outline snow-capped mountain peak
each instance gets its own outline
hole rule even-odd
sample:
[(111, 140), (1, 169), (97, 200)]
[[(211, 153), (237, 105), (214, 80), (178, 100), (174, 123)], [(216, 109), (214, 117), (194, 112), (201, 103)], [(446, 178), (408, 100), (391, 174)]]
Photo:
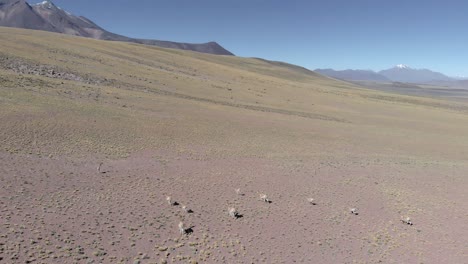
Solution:
[(381, 71), (378, 73), (395, 82), (418, 83), (430, 83), (436, 81), (452, 81), (453, 79), (441, 73), (432, 71), (427, 69), (414, 69), (409, 67), (405, 65), (398, 65), (393, 68)]
[(49, 0), (45, 0), (41, 2), (34, 5), (49, 6), (53, 5), (53, 3)]
[(46, 1), (43, 1), (39, 3), (35, 4), (35, 6), (40, 6), (44, 8), (50, 9), (57, 8), (53, 3), (53, 2), (49, 0), (44, 0)]

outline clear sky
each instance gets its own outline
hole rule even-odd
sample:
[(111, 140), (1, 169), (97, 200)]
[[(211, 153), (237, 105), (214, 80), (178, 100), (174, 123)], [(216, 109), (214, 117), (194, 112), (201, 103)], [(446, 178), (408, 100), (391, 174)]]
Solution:
[(198, 43), (215, 41), (238, 56), (249, 57), (257, 57), (288, 62), (309, 68), (360, 69), (382, 70), (398, 64), (405, 64), (415, 68), (426, 68), (444, 73), (451, 76), (468, 76), (468, 1), (462, 0), (312, 0), (225, 0), (54, 0), (55, 4), (76, 15), (83, 15), (109, 31), (132, 37)]

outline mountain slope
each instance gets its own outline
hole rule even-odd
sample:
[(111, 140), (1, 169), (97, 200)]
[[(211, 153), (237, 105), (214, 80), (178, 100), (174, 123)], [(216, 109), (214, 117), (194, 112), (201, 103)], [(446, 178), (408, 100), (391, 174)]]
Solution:
[(339, 79), (348, 80), (354, 80), (379, 81), (383, 82), (388, 81), (390, 80), (384, 76), (369, 70), (350, 70), (352, 69), (338, 71), (331, 69), (316, 69), (315, 72), (331, 77)]
[(23, 0), (0, 0), (0, 26), (23, 28), (47, 31), (104, 40), (130, 42), (176, 49), (190, 50), (198, 52), (220, 55), (234, 55), (215, 42), (201, 43), (202, 44), (183, 43), (155, 40), (135, 39), (109, 32), (103, 29), (90, 20), (82, 16), (78, 17), (58, 7), (52, 2), (47, 0), (32, 6)]

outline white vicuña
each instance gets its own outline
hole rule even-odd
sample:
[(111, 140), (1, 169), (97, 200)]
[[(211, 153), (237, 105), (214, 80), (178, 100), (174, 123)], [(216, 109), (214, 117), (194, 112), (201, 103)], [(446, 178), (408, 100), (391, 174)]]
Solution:
[(180, 233), (183, 234), (187, 233), (186, 232), (186, 230), (183, 222), (179, 222), (179, 225), (178, 225)]
[(350, 212), (353, 214), (357, 215), (358, 213), (358, 212), (357, 208), (350, 208)]
[(265, 202), (269, 203), (270, 201), (268, 198), (266, 194), (260, 194), (260, 200), (261, 200)]
[(102, 161), (97, 168), (97, 172), (100, 173), (101, 173), (101, 168), (103, 164)]
[(240, 195), (240, 188), (236, 189), (235, 190), (236, 194), (239, 195)]
[(400, 220), (404, 223), (409, 225), (413, 225), (412, 221), (411, 221), (410, 217), (405, 217), (407, 218), (403, 218)]
[(232, 208), (228, 208), (229, 217), (230, 216), (233, 218), (237, 218), (238, 214), (237, 210), (236, 209), (231, 207)]
[(189, 213), (190, 211), (190, 209), (185, 205), (183, 205), (182, 208), (185, 212)]
[(167, 196), (166, 199), (169, 205), (173, 205), (173, 204), (172, 200), (170, 196)]
[(313, 198), (307, 198), (307, 200), (310, 204), (315, 205), (316, 204)]

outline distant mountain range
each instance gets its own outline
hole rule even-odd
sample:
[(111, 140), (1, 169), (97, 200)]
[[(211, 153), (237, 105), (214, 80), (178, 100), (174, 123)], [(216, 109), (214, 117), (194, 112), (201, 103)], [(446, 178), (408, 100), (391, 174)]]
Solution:
[(56, 6), (50, 1), (44, 1), (38, 4), (30, 5), (24, 0), (0, 0), (0, 26), (40, 30), (98, 39), (105, 40), (130, 42), (157, 46), (161, 47), (195, 51), (205, 53), (220, 55), (235, 55), (215, 42), (211, 42), (199, 44), (183, 43), (156, 40), (136, 39), (112, 33), (100, 27), (90, 20), (81, 16), (76, 16)]
[(452, 81), (455, 80), (441, 73), (432, 71), (427, 69), (414, 69), (409, 67), (405, 65), (400, 64), (390, 69), (380, 71), (378, 73), (393, 81), (401, 82), (416, 83), (428, 83), (436, 81)]
[(339, 79), (355, 81), (362, 80), (373, 81), (386, 82), (391, 81), (391, 80), (382, 75), (372, 71), (368, 70), (348, 70), (336, 71), (332, 69), (317, 69), (314, 71), (323, 75)]
[(369, 70), (346, 70), (336, 71), (332, 69), (316, 69), (315, 71), (321, 74), (331, 77), (344, 80), (355, 81), (366, 81), (389, 82), (414, 83), (426, 84), (459, 83), (457, 79), (449, 77), (441, 73), (425, 69), (414, 69), (408, 66), (400, 64), (392, 68), (376, 72)]

